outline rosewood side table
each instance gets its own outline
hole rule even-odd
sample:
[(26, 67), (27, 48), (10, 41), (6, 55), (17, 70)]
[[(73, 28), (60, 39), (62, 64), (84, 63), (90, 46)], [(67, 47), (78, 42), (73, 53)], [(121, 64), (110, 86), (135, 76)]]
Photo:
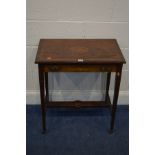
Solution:
[[(117, 103), (121, 78), (122, 68), (123, 64), (126, 63), (116, 40), (114, 39), (41, 39), (39, 43), (38, 51), (36, 57), (35, 63), (38, 64), (39, 75), (40, 91), (41, 104), (42, 116), (42, 122), (43, 134), (46, 130), (46, 108), (51, 107), (107, 107), (111, 107), (111, 115), (110, 132), (112, 133), (114, 126), (115, 116), (117, 105)], [(107, 72), (106, 92), (105, 97), (105, 101), (49, 101), (48, 78), (48, 72)], [(114, 92), (113, 103), (111, 104), (109, 93), (109, 88), (110, 82), (111, 72), (115, 72), (115, 81)]]

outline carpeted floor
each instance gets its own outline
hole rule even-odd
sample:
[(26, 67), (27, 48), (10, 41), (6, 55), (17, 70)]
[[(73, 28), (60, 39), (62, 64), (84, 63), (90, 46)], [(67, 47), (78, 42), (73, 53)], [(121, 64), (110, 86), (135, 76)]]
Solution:
[(109, 127), (110, 123), (110, 114), (108, 109), (102, 109), (98, 108), (94, 109), (88, 108), (90, 109), (67, 109), (63, 108), (47, 109), (47, 126), (48, 130), (46, 134), (41, 134), (41, 115), (40, 106), (36, 105), (28, 105), (27, 108), (27, 155), (128, 155), (129, 153), (129, 110), (128, 106), (118, 106), (116, 118), (115, 127), (114, 133), (110, 135), (107, 131)]

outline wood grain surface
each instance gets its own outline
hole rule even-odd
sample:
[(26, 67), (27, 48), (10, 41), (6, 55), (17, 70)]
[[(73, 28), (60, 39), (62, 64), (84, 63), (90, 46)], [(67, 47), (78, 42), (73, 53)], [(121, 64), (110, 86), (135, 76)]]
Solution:
[(80, 64), (78, 63), (85, 64), (99, 64), (120, 63), (125, 63), (125, 60), (122, 54), (116, 39), (40, 39), (38, 50), (36, 58), (35, 63), (40, 64)]

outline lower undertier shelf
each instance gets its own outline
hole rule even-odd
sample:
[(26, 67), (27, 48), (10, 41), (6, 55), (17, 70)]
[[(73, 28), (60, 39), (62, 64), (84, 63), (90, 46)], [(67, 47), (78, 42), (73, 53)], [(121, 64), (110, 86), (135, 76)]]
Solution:
[(111, 102), (109, 96), (108, 97), (106, 101), (78, 101), (80, 100), (74, 101), (52, 101), (46, 102), (46, 107), (73, 107), (77, 108), (84, 107), (111, 107)]

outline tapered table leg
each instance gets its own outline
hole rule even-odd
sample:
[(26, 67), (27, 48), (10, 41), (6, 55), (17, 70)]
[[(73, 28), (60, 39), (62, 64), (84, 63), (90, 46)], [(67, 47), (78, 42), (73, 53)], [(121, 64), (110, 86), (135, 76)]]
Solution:
[(45, 106), (45, 85), (44, 84), (45, 80), (44, 76), (44, 72), (42, 72), (40, 67), (38, 68), (39, 70), (39, 76), (40, 90), (40, 94), (41, 104), (42, 118), (42, 125), (43, 133), (45, 133), (46, 129), (46, 113), (45, 109), (46, 111)]
[(48, 80), (48, 72), (45, 72), (45, 83), (46, 97), (46, 103), (49, 102), (49, 93)]
[(118, 71), (120, 72), (116, 72), (115, 79), (115, 84), (114, 93), (113, 102), (111, 114), (111, 120), (110, 129), (110, 133), (112, 133), (114, 128), (115, 116), (116, 115), (117, 103), (119, 92), (121, 78), (121, 74), (122, 70)]
[(106, 90), (105, 97), (106, 104), (107, 102), (107, 101), (109, 93), (110, 80), (111, 76), (111, 72), (108, 72), (107, 75)]

